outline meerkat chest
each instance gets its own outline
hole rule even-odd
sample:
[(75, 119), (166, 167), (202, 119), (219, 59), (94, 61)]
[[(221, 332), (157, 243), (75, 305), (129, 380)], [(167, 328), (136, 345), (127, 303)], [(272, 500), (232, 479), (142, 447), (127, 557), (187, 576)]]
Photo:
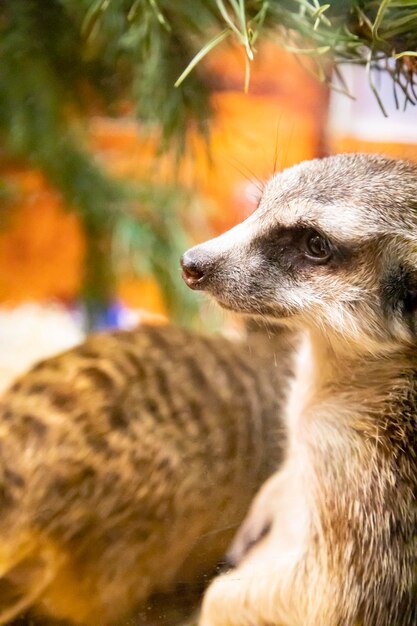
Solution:
[[(317, 437), (324, 439), (334, 439), (337, 431), (343, 431), (358, 420), (363, 420), (368, 404), (367, 390), (366, 386), (357, 387), (346, 379), (335, 384), (330, 382), (329, 365), (323, 357), (318, 359), (307, 334), (301, 340), (295, 357), (294, 376), (291, 382), (284, 416), (288, 434), (288, 451), (287, 458), (303, 455), (314, 450)], [(298, 458), (298, 462), (304, 465), (307, 460)]]
[[(324, 449), (329, 462), (339, 455), (329, 454), (334, 446), (343, 458), (341, 447), (345, 446), (344, 429), (342, 424), (349, 421), (345, 414), (353, 407), (345, 406), (343, 398), (326, 393), (321, 388), (322, 373), (320, 362), (315, 358), (308, 335), (301, 338), (295, 360), (294, 375), (289, 392), (285, 413), (288, 441), (286, 460), (280, 476), (280, 482), (282, 486), (280, 502), (281, 518), (281, 524), (287, 528), (286, 536), (291, 535), (293, 541), (288, 543), (303, 545), (307, 538), (308, 530), (317, 514), (314, 495), (321, 484), (323, 475), (320, 459)], [(279, 531), (284, 536), (283, 528)]]
[(313, 389), (313, 383), (315, 376), (313, 357), (309, 340), (307, 336), (302, 336), (295, 357), (295, 365), (294, 370), (295, 374), (291, 382), (285, 414), (289, 445), (289, 456), (293, 454), (298, 445), (303, 442), (303, 424), (305, 416), (312, 408), (314, 390)]
[(305, 414), (310, 410), (312, 399), (312, 383), (313, 366), (308, 341), (303, 338), (300, 343), (299, 348), (295, 357), (294, 377), (291, 382), (284, 414), (288, 436), (286, 459), (280, 471), (270, 479), (270, 496), (271, 506), (275, 511), (273, 529), (274, 555), (280, 554), (279, 563), (286, 567), (291, 568), (303, 554), (308, 536), (308, 530), (311, 517), (311, 509), (308, 492), (308, 482), (312, 470), (306, 434)]

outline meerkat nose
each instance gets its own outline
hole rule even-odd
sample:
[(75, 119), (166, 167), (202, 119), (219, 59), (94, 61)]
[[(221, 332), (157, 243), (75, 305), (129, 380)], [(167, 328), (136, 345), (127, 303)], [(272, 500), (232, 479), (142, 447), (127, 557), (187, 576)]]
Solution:
[(181, 257), (180, 262), (182, 269), (182, 276), (186, 284), (192, 289), (199, 289), (206, 275), (207, 270), (207, 266), (203, 259), (199, 258), (197, 254), (192, 249), (188, 251)]

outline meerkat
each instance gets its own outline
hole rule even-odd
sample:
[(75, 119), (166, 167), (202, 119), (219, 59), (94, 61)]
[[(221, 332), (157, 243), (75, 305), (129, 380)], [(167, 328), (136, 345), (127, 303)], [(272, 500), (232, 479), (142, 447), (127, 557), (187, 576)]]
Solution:
[(248, 315), (276, 319), (300, 333), (294, 376), (284, 416), (288, 438), (283, 465), (261, 490), (231, 550), (238, 567), (212, 581), (203, 601), (200, 626), (417, 626), (417, 178), (416, 164), (363, 154), (344, 154), (303, 163), (274, 176), (266, 185), (258, 208), (248, 219), (222, 236), (189, 250), (182, 259), (184, 279), (191, 288), (205, 290), (225, 308)]
[(206, 337), (170, 326), (145, 327), (129, 332), (119, 331), (92, 335), (84, 344), (38, 364), (12, 385), (0, 400), (0, 624), (8, 623), (26, 611), (42, 624), (59, 621), (88, 626), (116, 625), (141, 607), (153, 592), (160, 592), (179, 581), (196, 581), (220, 559), (260, 485), (276, 469), (281, 454), (279, 385), (285, 369), (284, 342), (276, 343), (278, 366), (257, 341), (236, 343), (219, 336)]

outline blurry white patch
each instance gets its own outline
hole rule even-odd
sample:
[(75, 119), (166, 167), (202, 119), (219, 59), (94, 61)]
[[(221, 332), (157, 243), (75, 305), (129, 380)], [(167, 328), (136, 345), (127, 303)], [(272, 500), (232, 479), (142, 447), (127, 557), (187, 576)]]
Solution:
[(39, 360), (52, 356), (79, 343), (83, 340), (83, 334), (77, 321), (67, 309), (56, 304), (42, 305), (34, 303), (27, 303), (12, 309), (0, 308), (0, 391), (4, 390), (16, 376), (22, 373)]

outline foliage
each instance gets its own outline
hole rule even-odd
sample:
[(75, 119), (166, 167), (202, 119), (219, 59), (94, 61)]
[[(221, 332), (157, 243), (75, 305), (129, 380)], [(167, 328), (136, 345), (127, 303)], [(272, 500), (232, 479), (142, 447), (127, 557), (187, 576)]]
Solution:
[(284, 16), (279, 8), (279, 2), (271, 5), (277, 9), (271, 19), (283, 24), (286, 28), (295, 33), (296, 51), (302, 52), (306, 45), (312, 49), (303, 51), (315, 59), (319, 74), (329, 81), (329, 73), (321, 59), (328, 58), (332, 61), (330, 68), (335, 67), (343, 87), (343, 78), (339, 68), (346, 63), (358, 63), (367, 67), (371, 87), (383, 111), (383, 104), (374, 85), (373, 73), (383, 71), (388, 72), (393, 80), (394, 93), (398, 103), (397, 89), (402, 95), (404, 106), (408, 103), (415, 104), (417, 99), (414, 83), (415, 57), (417, 53), (417, 0), (334, 0), (327, 3), (302, 0), (294, 0), (287, 5), (292, 5), (290, 14)]
[[(178, 35), (167, 31), (153, 2), (134, 3), (125, 1), (107, 2), (48, 0), (47, 7), (43, 0), (6, 0), (0, 4), (0, 133), (4, 156), (23, 159), (42, 169), (64, 196), (67, 202), (81, 217), (88, 243), (84, 296), (92, 311), (110, 301), (113, 288), (114, 273), (109, 250), (112, 237), (120, 231), (120, 222), (126, 223), (127, 215), (132, 226), (144, 225), (143, 214), (150, 211), (161, 215), (160, 196), (145, 183), (134, 189), (113, 179), (101, 169), (89, 152), (84, 137), (86, 133), (85, 120), (91, 112), (118, 113), (118, 104), (125, 99), (134, 101), (139, 117), (151, 124), (157, 122), (163, 128), (164, 148), (176, 145), (178, 151), (184, 147), (187, 121), (194, 121), (201, 132), (205, 134), (209, 110), (207, 96), (196, 73), (187, 86), (180, 90), (173, 90), (173, 84), (186, 58), (176, 53), (177, 47), (185, 56), (187, 48)], [(168, 302), (172, 307), (179, 280), (177, 268), (179, 254), (184, 248), (184, 234), (179, 220), (170, 220), (170, 238), (160, 236), (160, 231), (147, 222), (153, 235), (152, 264), (161, 279)], [(166, 189), (164, 195), (165, 216), (176, 211), (177, 191)], [(160, 269), (168, 256), (176, 259), (176, 264)], [(182, 308), (187, 311), (190, 305), (182, 290)], [(137, 241), (138, 251), (143, 250), (143, 239), (135, 239), (132, 232), (132, 240)]]
[(226, 38), (233, 36), (243, 48), (247, 59), (246, 84), (249, 85), (250, 63), (254, 55), (256, 40), (268, 31), (286, 47), (301, 58), (307, 56), (313, 59), (319, 79), (331, 82), (331, 73), (335, 69), (343, 90), (345, 87), (340, 67), (345, 63), (358, 63), (367, 66), (371, 87), (382, 109), (385, 112), (373, 80), (373, 71), (384, 71), (390, 74), (393, 82), (394, 94), (398, 105), (397, 88), (402, 94), (404, 105), (417, 103), (414, 75), (417, 69), (417, 0), (332, 0), (325, 2), (318, 0), (214, 0), (224, 21), (224, 29), (213, 36), (190, 62), (177, 83), (181, 82), (200, 59)]

